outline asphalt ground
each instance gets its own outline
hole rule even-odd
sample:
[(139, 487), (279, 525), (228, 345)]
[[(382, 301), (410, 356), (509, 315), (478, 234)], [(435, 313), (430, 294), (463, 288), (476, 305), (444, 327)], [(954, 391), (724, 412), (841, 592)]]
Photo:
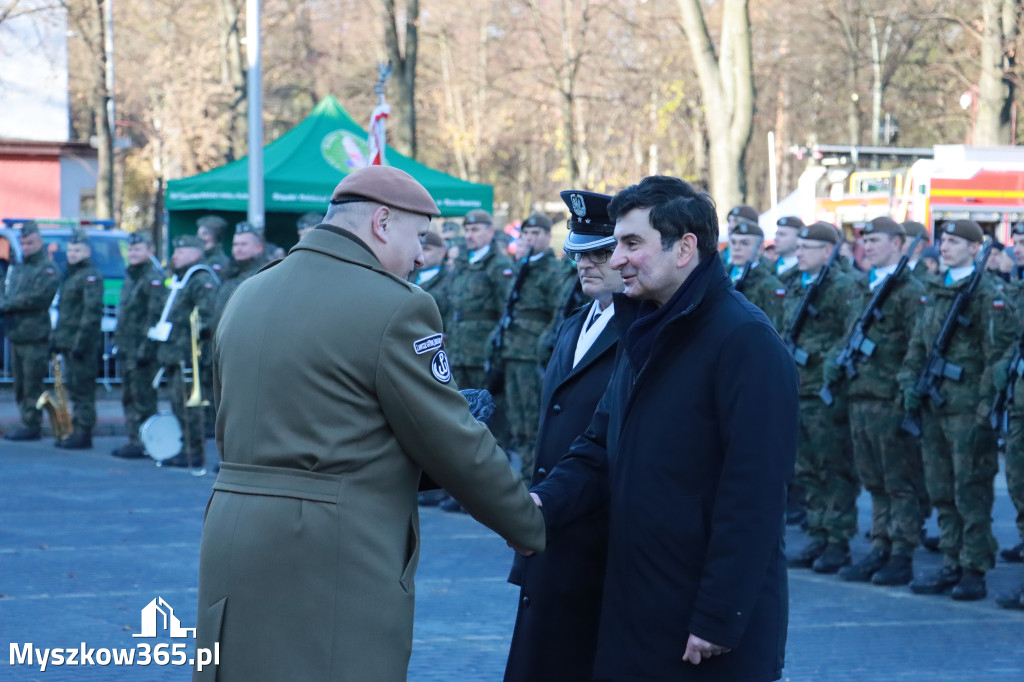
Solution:
[[(120, 461), (108, 454), (122, 439), (100, 436), (91, 452), (65, 452), (52, 447), (52, 441), (0, 444), (0, 680), (188, 680), (186, 666), (47, 666), (11, 664), (11, 643), (22, 653), (29, 642), (37, 648), (130, 648), (142, 642), (170, 644), (182, 640), (132, 638), (141, 628), (140, 609), (161, 596), (186, 628), (195, 624), (199, 546), (203, 512), (215, 476), (192, 477), (187, 471), (157, 468), (148, 460)], [(908, 589), (846, 583), (805, 570), (790, 571), (791, 611), (785, 680), (815, 681), (878, 680), (1024, 680), (1024, 613), (997, 609), (991, 596), (1024, 580), (1024, 567), (1000, 562), (989, 575), (990, 598), (977, 603), (958, 603), (945, 596), (914, 596)], [(422, 551), (416, 583), (417, 603), (410, 680), (501, 680), (516, 609), (517, 590), (505, 582), (512, 554), (503, 541), (467, 515), (422, 509)], [(1002, 474), (996, 481), (995, 531), (1002, 547), (1016, 542), (1013, 513)], [(940, 556), (919, 550), (915, 558), (917, 572), (940, 566)], [(865, 494), (859, 501), (861, 530), (869, 523), (869, 501)], [(806, 541), (798, 528), (789, 528), (787, 541), (796, 548)], [(857, 557), (867, 552), (868, 542), (859, 534), (853, 548)]]

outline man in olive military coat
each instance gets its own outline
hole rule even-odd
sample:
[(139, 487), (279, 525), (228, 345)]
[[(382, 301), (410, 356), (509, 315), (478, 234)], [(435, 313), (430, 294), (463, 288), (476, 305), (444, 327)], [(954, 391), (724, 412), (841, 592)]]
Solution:
[(157, 391), (152, 385), (157, 370), (156, 355), (156, 342), (148, 338), (148, 331), (160, 318), (166, 294), (162, 275), (153, 263), (153, 244), (147, 232), (135, 232), (129, 235), (128, 265), (120, 296), (120, 309), (114, 339), (121, 365), (122, 387), (122, 399), (128, 443), (115, 449), (112, 455), (123, 458), (141, 458), (145, 456), (140, 437), (140, 426), (157, 411)]
[(7, 440), (38, 440), (41, 436), (42, 413), (35, 404), (43, 392), (49, 357), (48, 349), (51, 332), (49, 309), (60, 283), (60, 276), (56, 266), (46, 253), (42, 236), (35, 221), (26, 221), (21, 227), (20, 242), (23, 254), (22, 262), (11, 265), (0, 290), (0, 314), (4, 317), (5, 333), (11, 344), (11, 358), (15, 400), (19, 408), (23, 426), (4, 435)]
[(53, 349), (64, 357), (67, 366), (66, 379), (68, 396), (73, 408), (73, 433), (56, 443), (57, 447), (68, 449), (87, 449), (92, 447), (91, 435), (96, 422), (95, 394), (97, 377), (99, 372), (99, 358), (103, 342), (101, 325), (103, 313), (103, 276), (92, 264), (89, 238), (85, 229), (78, 228), (73, 231), (67, 246), (67, 272), (59, 290), (58, 319), (52, 342)]
[[(728, 271), (736, 289), (763, 311), (778, 329), (782, 322), (786, 290), (784, 285), (759, 259), (759, 248), (763, 243), (764, 234), (758, 224), (744, 220), (737, 223), (730, 235), (731, 266)], [(751, 267), (744, 276), (745, 266), (752, 261)]]
[[(536, 463), (532, 476), (532, 486), (541, 483), (587, 427), (612, 374), (618, 338), (612, 321), (615, 311), (612, 296), (623, 289), (622, 275), (608, 264), (614, 245), (614, 224), (606, 212), (611, 196), (582, 191), (565, 191), (560, 194), (572, 211), (570, 230), (564, 244), (565, 253), (578, 264), (578, 279), (590, 302), (568, 317), (557, 331), (557, 341), (543, 380)], [(607, 509), (602, 507), (561, 528), (551, 530), (546, 551), (534, 557), (515, 556), (509, 582), (520, 586), (517, 617), (505, 675), (506, 682), (564, 682), (590, 680), (596, 651), (607, 546)]]
[(420, 550), (416, 491), (423, 472), (448, 491), (477, 519), (525, 551), (542, 551), (546, 539), (541, 515), (489, 431), (472, 417), (452, 378), (436, 304), (407, 278), (422, 261), (420, 240), (437, 208), (427, 191), (409, 175), (393, 167), (373, 166), (352, 172), (336, 187), (325, 222), (304, 238), (286, 258), (243, 283), (229, 300), (216, 335), (217, 444), (223, 461), (204, 525), (200, 559), (197, 647), (219, 646), (221, 664), (198, 673), (193, 679), (244, 682), (320, 679), (385, 682), (405, 680), (412, 643), (415, 574)]
[(938, 389), (943, 399), (941, 404), (917, 393), (915, 386), (955, 297), (970, 281), (985, 234), (975, 221), (959, 220), (941, 226), (940, 253), (948, 269), (944, 277), (925, 279), (926, 302), (920, 309), (908, 351), (898, 378), (904, 394), (904, 408), (909, 412), (921, 411), (922, 451), (927, 492), (938, 514), (940, 534), (939, 550), (945, 555), (942, 569), (916, 578), (910, 588), (917, 594), (950, 594), (956, 600), (979, 600), (987, 595), (985, 573), (994, 567), (997, 545), (991, 529), (994, 498), (993, 485), (998, 466), (995, 438), (988, 418), (994, 396), (993, 369), (1006, 349), (1013, 343), (1017, 328), (1013, 302), (984, 275), (963, 313), (965, 323), (957, 324), (943, 359), (962, 368), (961, 380), (943, 379)]

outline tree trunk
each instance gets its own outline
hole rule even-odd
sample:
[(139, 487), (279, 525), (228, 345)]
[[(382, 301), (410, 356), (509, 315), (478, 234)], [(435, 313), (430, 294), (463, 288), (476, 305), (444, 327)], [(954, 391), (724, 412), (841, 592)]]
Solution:
[(679, 0), (683, 30), (688, 40), (699, 81), (704, 105), (703, 116), (709, 139), (710, 187), (721, 221), (732, 207), (745, 200), (745, 174), (744, 161), (751, 134), (754, 105), (750, 28), (748, 0), (724, 0), (722, 7), (721, 43), (718, 57), (715, 53), (699, 0)]
[(1002, 0), (1002, 33), (1004, 49), (1003, 54), (1003, 101), (1000, 113), (1000, 139), (1003, 144), (1016, 144), (1016, 114), (1015, 93), (1016, 87), (1015, 66), (1015, 48), (1020, 32), (1019, 17), (1021, 10), (1021, 0)]
[(97, 139), (98, 165), (96, 192), (96, 218), (109, 219), (114, 217), (114, 158), (113, 141), (114, 133), (111, 129), (108, 111), (111, 96), (106, 84), (107, 57), (105, 48), (106, 28), (104, 17), (104, 2), (113, 0), (96, 0), (92, 11), (94, 33), (96, 39), (92, 46), (94, 51), (93, 86), (93, 116)]
[(385, 12), (385, 43), (396, 81), (398, 85), (393, 106), (395, 127), (394, 146), (402, 153), (414, 159), (417, 154), (415, 92), (418, 43), (419, 0), (406, 0), (404, 53), (399, 41), (397, 19), (394, 0), (383, 0)]
[(978, 83), (978, 102), (975, 126), (974, 144), (981, 146), (992, 146), (1000, 144), (1000, 113), (1004, 105), (1003, 82), (1003, 37), (1000, 25), (1001, 13), (1001, 0), (982, 0), (982, 14), (983, 22), (980, 52), (980, 69)]
[(220, 26), (221, 70), (222, 82), (231, 89), (228, 105), (228, 127), (227, 134), (229, 146), (226, 157), (229, 162), (245, 156), (248, 148), (247, 131), (248, 104), (247, 95), (247, 75), (246, 62), (242, 52), (241, 30), (242, 12), (242, 0), (218, 0), (218, 14)]

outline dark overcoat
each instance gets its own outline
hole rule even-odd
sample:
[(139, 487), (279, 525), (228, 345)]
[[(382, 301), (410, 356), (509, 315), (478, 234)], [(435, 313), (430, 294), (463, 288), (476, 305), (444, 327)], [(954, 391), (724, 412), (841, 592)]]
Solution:
[[(635, 335), (627, 335), (642, 305), (617, 295), (615, 323), (620, 333), (617, 364), (591, 425), (547, 479), (536, 487), (550, 532), (603, 504), (610, 504), (608, 561), (594, 678), (600, 680), (720, 680), (754, 682), (778, 679), (782, 671), (788, 619), (788, 589), (783, 543), (786, 482), (793, 472), (798, 426), (797, 378), (794, 364), (768, 319), (733, 289), (717, 257), (698, 267), (673, 299), (643, 367)], [(690, 633), (733, 650), (695, 666), (681, 660)]]
[[(516, 554), (509, 582), (521, 586), (517, 616), (505, 677), (506, 681), (539, 682), (546, 680), (561, 682), (589, 681), (595, 656), (606, 550), (607, 509), (599, 506), (595, 511), (561, 527), (548, 538), (548, 551), (528, 559)], [(612, 324), (607, 325), (575, 368), (573, 362), (577, 341), (591, 307), (587, 306), (565, 321), (560, 328), (554, 351), (545, 373), (541, 397), (541, 412), (533, 485), (540, 483), (568, 451), (573, 441), (584, 432), (606, 387), (614, 365), (617, 334)]]

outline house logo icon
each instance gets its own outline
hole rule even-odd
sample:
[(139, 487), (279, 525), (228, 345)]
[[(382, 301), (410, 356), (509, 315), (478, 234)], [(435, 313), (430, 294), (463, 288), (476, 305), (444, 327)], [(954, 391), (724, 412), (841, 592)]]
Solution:
[(191, 634), (194, 639), (197, 628), (182, 628), (180, 621), (174, 614), (173, 608), (161, 597), (157, 597), (141, 610), (141, 633), (132, 635), (133, 638), (154, 638), (158, 636), (158, 632), (167, 632), (171, 638), (187, 638)]

